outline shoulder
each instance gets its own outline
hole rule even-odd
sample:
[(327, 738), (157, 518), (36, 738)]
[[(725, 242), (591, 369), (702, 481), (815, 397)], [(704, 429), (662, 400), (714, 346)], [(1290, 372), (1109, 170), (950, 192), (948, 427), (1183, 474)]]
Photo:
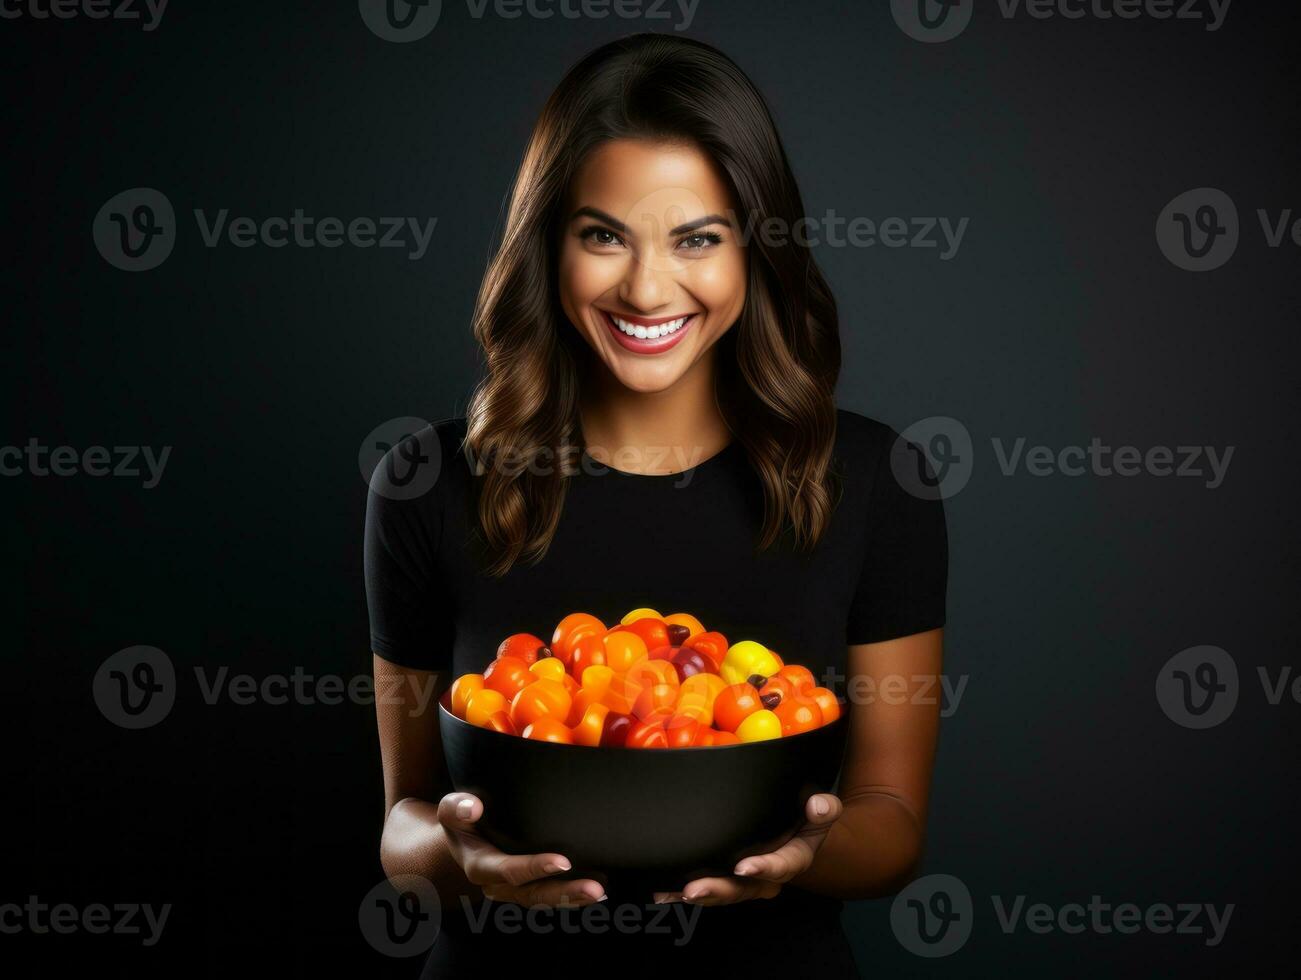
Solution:
[(838, 409), (834, 454), (843, 472), (851, 478), (870, 479), (894, 447), (899, 438), (898, 432), (886, 423), (847, 409)]
[(408, 417), (392, 420), (372, 433), (373, 444), (367, 447), (375, 462), (369, 481), (369, 509), (380, 514), (401, 513), (426, 513), (440, 509), (447, 496), (449, 485), (462, 483), (469, 475), (470, 468), (464, 450), (466, 418), (454, 417), (432, 422)]

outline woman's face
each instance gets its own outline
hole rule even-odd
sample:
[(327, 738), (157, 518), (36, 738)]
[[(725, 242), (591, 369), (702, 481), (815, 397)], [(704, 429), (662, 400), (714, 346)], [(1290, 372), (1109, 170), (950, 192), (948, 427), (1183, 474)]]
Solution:
[(734, 224), (736, 210), (725, 182), (712, 161), (692, 146), (633, 140), (608, 141), (589, 154), (570, 186), (559, 265), (559, 291), (565, 314), (620, 383), (638, 392), (659, 392), (671, 387), (702, 359), (739, 317), (746, 294), (746, 258)]

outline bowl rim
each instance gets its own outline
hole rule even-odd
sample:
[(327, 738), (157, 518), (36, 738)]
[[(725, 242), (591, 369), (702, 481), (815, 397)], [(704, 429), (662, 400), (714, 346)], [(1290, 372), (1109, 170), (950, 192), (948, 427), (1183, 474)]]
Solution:
[(651, 749), (635, 748), (624, 746), (590, 746), (573, 743), (554, 742), (540, 739), (525, 739), (520, 735), (506, 733), (474, 725), (454, 714), (450, 708), (450, 687), (437, 700), (441, 718), (445, 715), (448, 719), (472, 730), (485, 732), (491, 735), (538, 745), (550, 746), (560, 750), (569, 749), (645, 753), (684, 752), (722, 750), (735, 750), (773, 743), (791, 742), (844, 724), (848, 717), (845, 699), (837, 696), (837, 701), (842, 710), (838, 718), (832, 722), (798, 734), (769, 739), (710, 746), (678, 746)]

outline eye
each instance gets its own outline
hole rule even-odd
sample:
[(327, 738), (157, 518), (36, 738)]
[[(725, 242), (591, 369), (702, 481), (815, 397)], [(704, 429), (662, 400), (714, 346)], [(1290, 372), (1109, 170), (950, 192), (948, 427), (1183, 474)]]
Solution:
[(721, 244), (722, 236), (715, 232), (697, 232), (686, 237), (680, 241), (678, 247), (687, 251), (698, 252)]
[(580, 239), (600, 247), (613, 247), (623, 244), (619, 236), (607, 228), (593, 225), (583, 229), (579, 234)]

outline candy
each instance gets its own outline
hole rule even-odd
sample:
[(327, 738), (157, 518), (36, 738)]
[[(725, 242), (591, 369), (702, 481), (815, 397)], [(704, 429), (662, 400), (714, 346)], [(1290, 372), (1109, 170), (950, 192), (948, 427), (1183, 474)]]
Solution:
[(739, 683), (755, 673), (766, 677), (776, 673), (780, 669), (781, 665), (768, 649), (754, 641), (744, 640), (732, 645), (727, 651), (719, 671), (724, 680), (730, 684)]
[(483, 675), (485, 687), (499, 693), (509, 701), (514, 695), (537, 678), (529, 671), (529, 665), (522, 659), (512, 656), (504, 656), (496, 659), (486, 668)]
[(525, 728), (522, 733), (523, 738), (560, 743), (572, 743), (574, 740), (570, 729), (557, 719), (549, 716), (542, 716)]
[(482, 674), (470, 673), (461, 676), (454, 681), (451, 690), (451, 709), (457, 717), (464, 719), (467, 702), (472, 694), (484, 688), (484, 679)]
[[(531, 664), (538, 659), (540, 650), (546, 649), (541, 639), (529, 633), (519, 633), (511, 636), (502, 641), (497, 650), (497, 657), (508, 656), (514, 656), (523, 659), (526, 663)], [(547, 656), (551, 655), (549, 650)]]
[(772, 710), (762, 709), (748, 715), (735, 730), (736, 735), (742, 742), (756, 741), (777, 738), (781, 737), (781, 723), (777, 715)]
[(747, 683), (738, 683), (727, 687), (717, 695), (713, 705), (714, 723), (718, 729), (730, 732), (736, 732), (739, 726), (749, 715), (763, 709), (756, 689)]
[(839, 719), (842, 709), (831, 689), (817, 686), (813, 673), (801, 665), (785, 663), (775, 651), (752, 639), (731, 644), (688, 612), (664, 616), (648, 606), (632, 610), (609, 629), (597, 616), (581, 612), (564, 615), (547, 644), (533, 633), (514, 633), (502, 641), (483, 673), (467, 673), (455, 679), (447, 703), (452, 713), (470, 724), (525, 738), (591, 747), (666, 748), (716, 747), (802, 734)]
[(490, 716), (497, 712), (505, 712), (509, 703), (499, 691), (485, 688), (471, 694), (467, 702), (465, 719), (469, 724), (481, 727), (485, 727)]
[(519, 691), (512, 700), (509, 711), (510, 718), (517, 728), (522, 729), (545, 716), (562, 721), (566, 718), (571, 706), (572, 698), (561, 682), (545, 679), (538, 679)]

